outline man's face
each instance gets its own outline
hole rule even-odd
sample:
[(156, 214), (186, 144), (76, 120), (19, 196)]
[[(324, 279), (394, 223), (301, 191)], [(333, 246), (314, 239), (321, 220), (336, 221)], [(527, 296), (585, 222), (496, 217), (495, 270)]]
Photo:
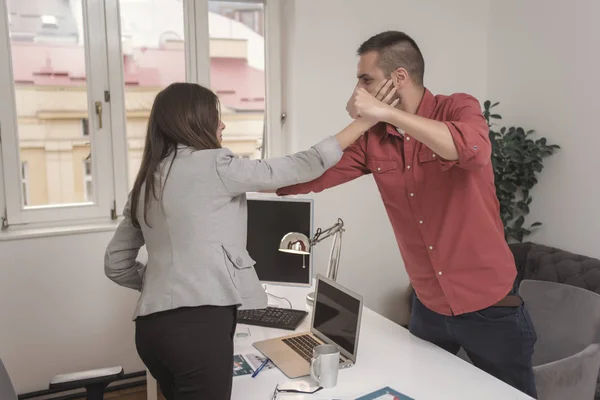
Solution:
[(357, 76), (358, 80), (357, 87), (363, 88), (373, 95), (376, 95), (375, 91), (386, 78), (384, 72), (378, 67), (378, 60), (379, 56), (377, 52), (373, 51), (361, 55), (358, 63)]

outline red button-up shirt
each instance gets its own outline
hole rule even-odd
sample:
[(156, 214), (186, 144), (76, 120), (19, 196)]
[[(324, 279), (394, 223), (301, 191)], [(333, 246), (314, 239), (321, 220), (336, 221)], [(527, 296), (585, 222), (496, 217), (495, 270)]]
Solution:
[(419, 298), (429, 309), (444, 315), (457, 315), (482, 309), (493, 305), (507, 295), (511, 289), (516, 275), (514, 258), (505, 240), (494, 183), (488, 127), (478, 101), (469, 95), (435, 96), (426, 89), (416, 115), (446, 123), (457, 147), (459, 158), (455, 161), (443, 160), (423, 144), (412, 138), (410, 132), (400, 134), (392, 125), (378, 124), (347, 149), (339, 163), (314, 181), (280, 189), (278, 195), (299, 194), (317, 192), (349, 181), (372, 172), (393, 228), (410, 280)]

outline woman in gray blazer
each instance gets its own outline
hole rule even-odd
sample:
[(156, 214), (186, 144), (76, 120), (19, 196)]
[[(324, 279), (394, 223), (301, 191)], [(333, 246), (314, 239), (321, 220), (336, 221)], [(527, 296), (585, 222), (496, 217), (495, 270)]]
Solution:
[[(237, 159), (232, 152), (220, 146), (225, 125), (220, 121), (218, 98), (213, 92), (196, 84), (178, 83), (169, 86), (157, 95), (150, 115), (144, 152), (141, 167), (123, 214), (124, 218), (107, 248), (105, 258), (105, 275), (118, 284), (141, 292), (134, 316), (136, 327), (136, 347), (141, 358), (158, 383), (167, 400), (227, 400), (231, 396), (233, 343), (237, 308), (264, 308), (268, 302), (253, 267), (254, 262), (246, 250), (247, 210), (245, 192), (266, 191), (315, 179), (339, 161), (344, 150), (374, 124), (359, 118), (335, 136), (327, 138), (308, 150), (285, 157), (266, 160)], [(140, 248), (146, 245), (149, 260), (145, 266), (136, 260)]]

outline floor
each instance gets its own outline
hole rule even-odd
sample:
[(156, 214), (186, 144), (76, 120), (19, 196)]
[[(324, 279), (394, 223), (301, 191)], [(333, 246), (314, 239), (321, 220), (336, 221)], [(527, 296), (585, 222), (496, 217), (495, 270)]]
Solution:
[[(147, 395), (146, 388), (143, 386), (134, 388), (126, 389), (118, 391), (106, 393), (104, 397), (105, 400), (147, 400)], [(159, 400), (165, 400), (161, 393), (159, 395)], [(81, 400), (85, 400), (83, 397)]]

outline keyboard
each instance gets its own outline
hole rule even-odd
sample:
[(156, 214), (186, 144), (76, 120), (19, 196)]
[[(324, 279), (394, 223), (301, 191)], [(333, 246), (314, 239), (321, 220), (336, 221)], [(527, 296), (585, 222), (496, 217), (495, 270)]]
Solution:
[(305, 311), (289, 309), (284, 309), (272, 307), (268, 307), (264, 309), (238, 310), (238, 323), (242, 324), (289, 330), (296, 330), (309, 313)]
[[(305, 360), (310, 363), (313, 356), (313, 348), (323, 343), (316, 341), (312, 335), (307, 334), (284, 339), (282, 341), (291, 348)], [(340, 358), (339, 364), (344, 362), (341, 356)]]

